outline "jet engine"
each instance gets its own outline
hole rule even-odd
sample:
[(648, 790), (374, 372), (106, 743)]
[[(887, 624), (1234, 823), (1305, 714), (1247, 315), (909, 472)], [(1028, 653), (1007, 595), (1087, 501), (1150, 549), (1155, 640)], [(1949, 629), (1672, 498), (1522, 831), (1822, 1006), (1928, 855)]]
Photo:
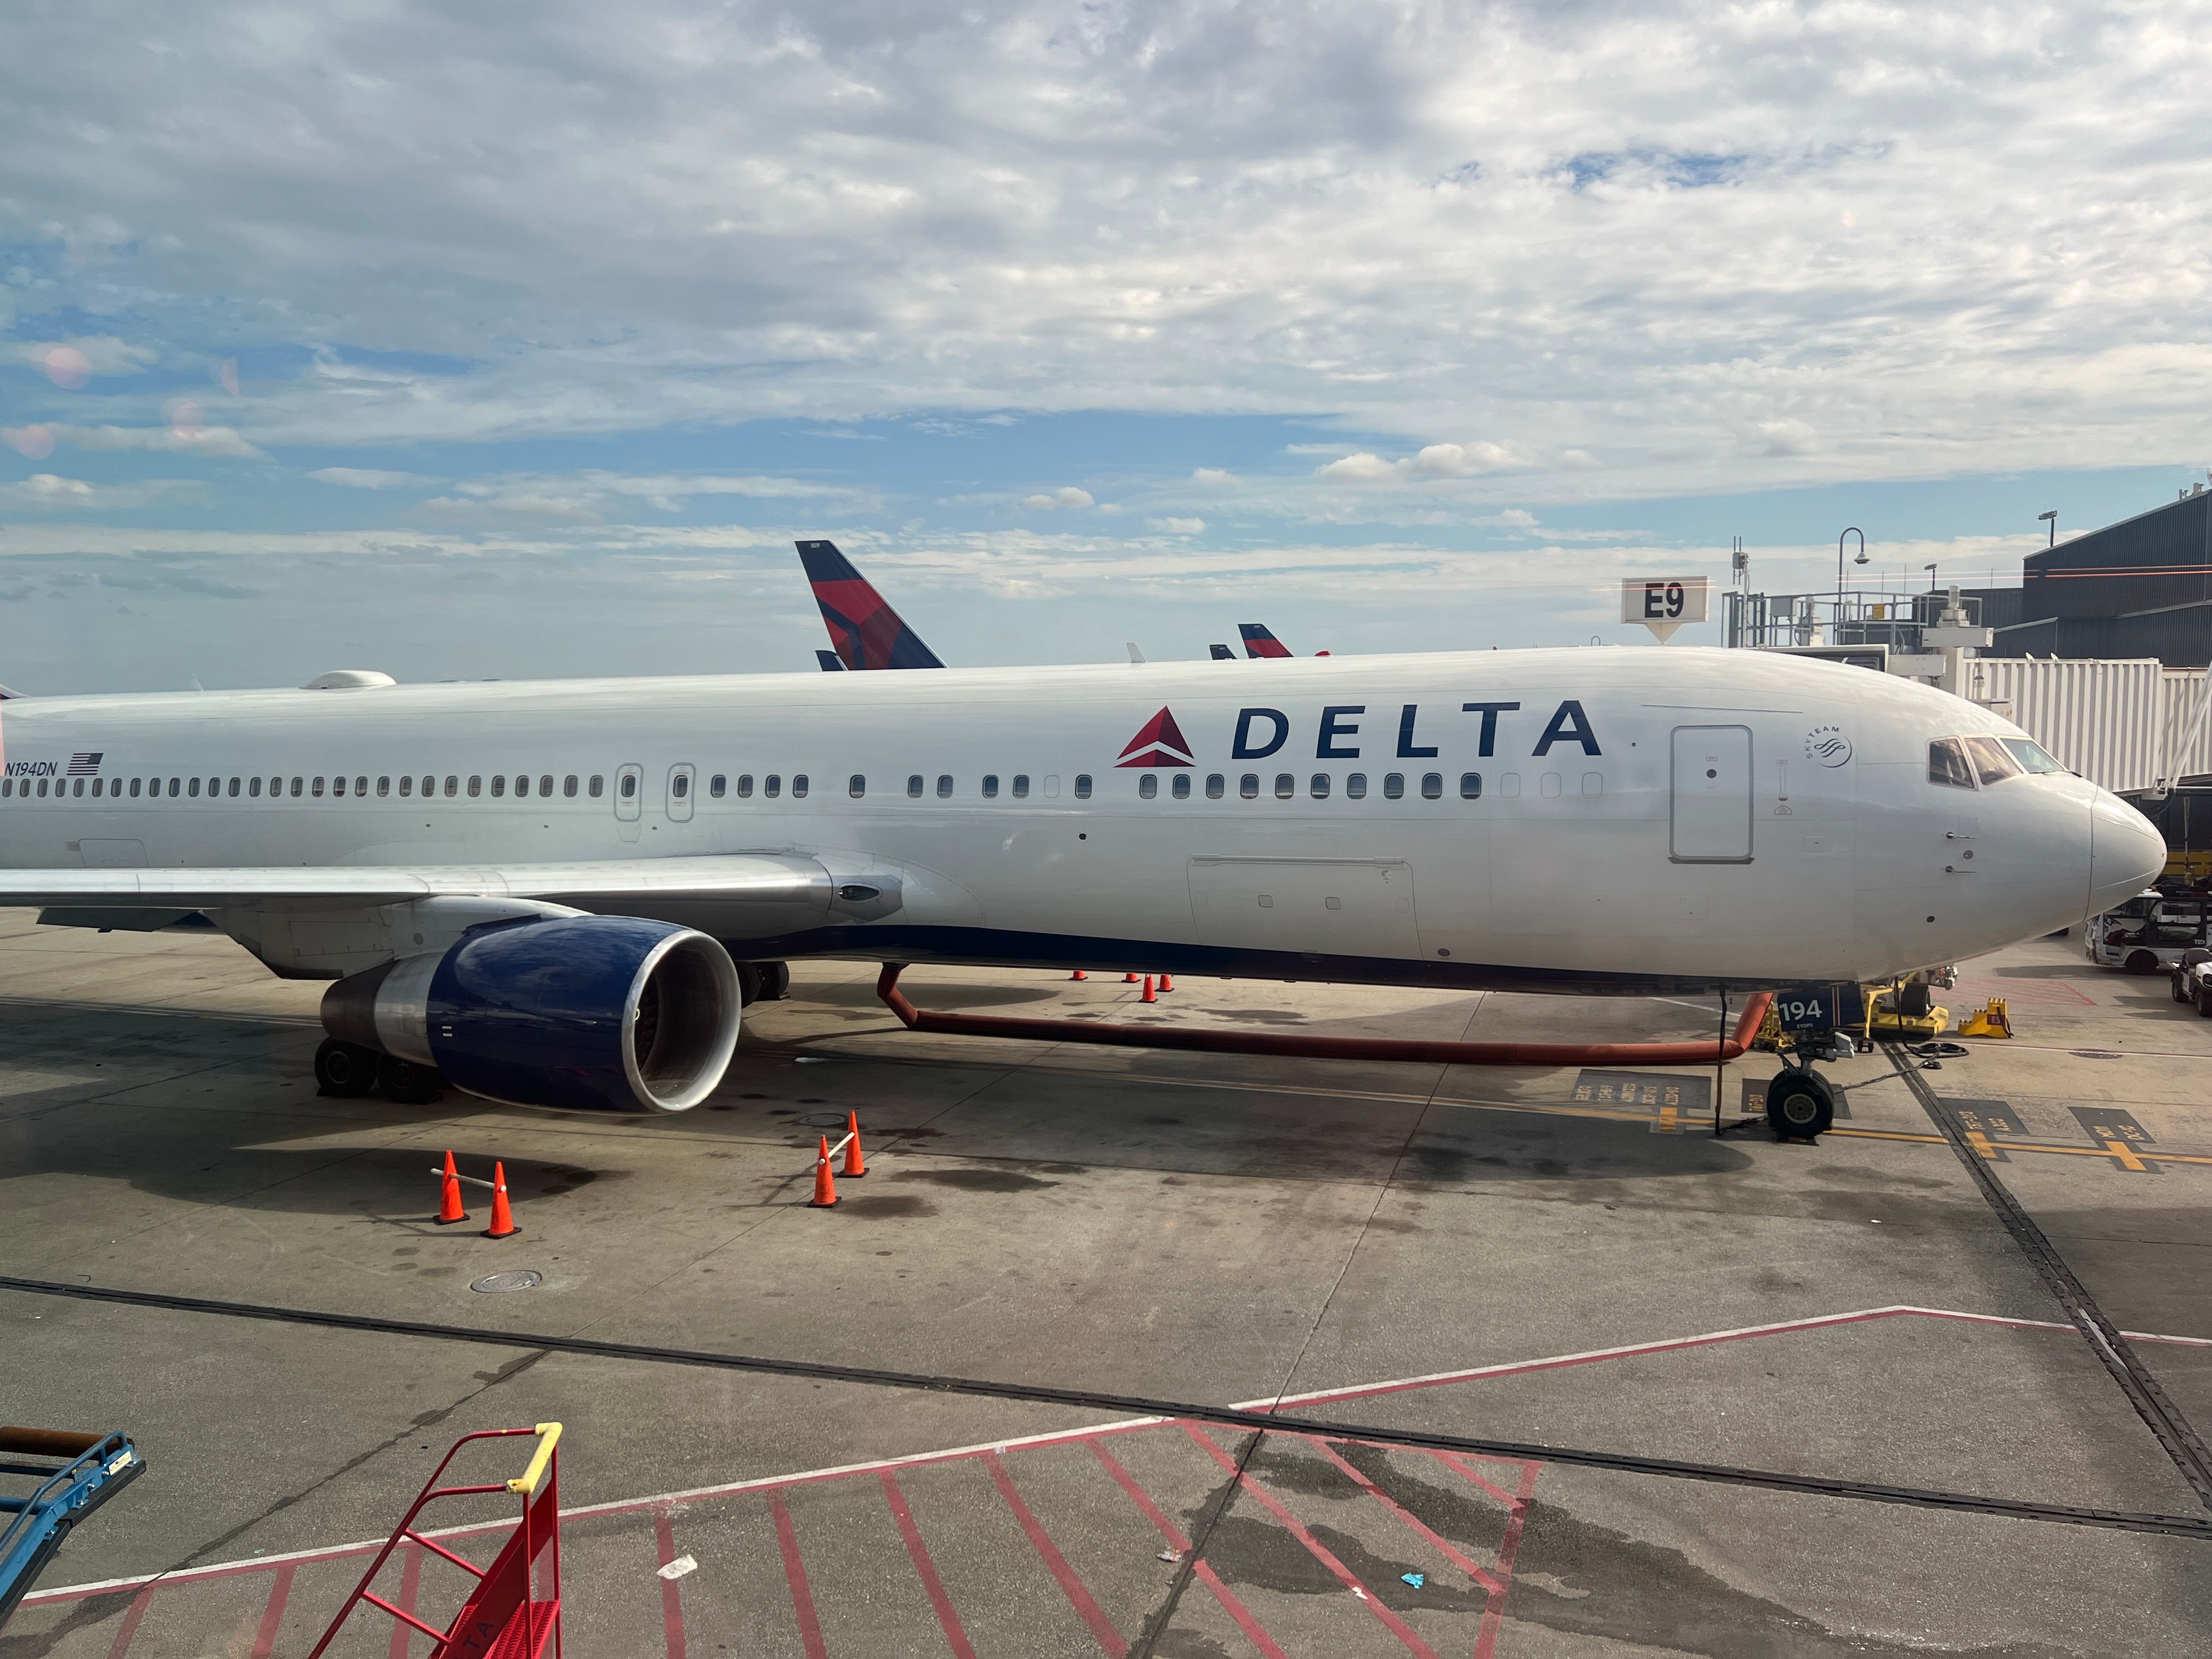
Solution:
[(324, 996), (321, 1020), (333, 1038), (436, 1068), (454, 1086), (507, 1103), (573, 1109), (681, 1112), (698, 1104), (719, 1085), (734, 1050), (740, 1024), (739, 979), (725, 948), (704, 933), (666, 922), (616, 916), (575, 915), (496, 922), (472, 928), (448, 950), (398, 960), (335, 982)]

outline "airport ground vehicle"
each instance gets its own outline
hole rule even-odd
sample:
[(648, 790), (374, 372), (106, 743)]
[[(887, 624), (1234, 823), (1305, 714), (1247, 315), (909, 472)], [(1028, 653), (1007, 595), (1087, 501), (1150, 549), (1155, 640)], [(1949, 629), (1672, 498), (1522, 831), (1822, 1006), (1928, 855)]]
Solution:
[(2198, 945), (2184, 950), (2169, 973), (2173, 1000), (2194, 1005), (2199, 1015), (2212, 1018), (2212, 950)]
[(120, 1432), (93, 1433), (10, 1426), (0, 1428), (0, 1475), (32, 1485), (27, 1495), (0, 1492), (0, 1627), (3, 1627), (13, 1611), (74, 1528), (143, 1471), (146, 1463), (128, 1437)]
[(2099, 965), (2120, 968), (2126, 972), (2148, 975), (2172, 969), (2185, 950), (2207, 944), (2208, 917), (2212, 917), (2212, 900), (2202, 896), (2172, 896), (2148, 888), (2124, 903), (2091, 919), (2083, 930), (2085, 953)]

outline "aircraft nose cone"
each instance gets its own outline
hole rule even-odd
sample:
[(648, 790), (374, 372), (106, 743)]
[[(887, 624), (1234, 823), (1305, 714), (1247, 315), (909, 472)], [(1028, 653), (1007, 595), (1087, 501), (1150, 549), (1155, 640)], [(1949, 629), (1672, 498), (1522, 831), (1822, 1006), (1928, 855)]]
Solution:
[(2168, 853), (2161, 834), (2141, 812), (2102, 790), (2091, 805), (2091, 867), (2089, 914), (2100, 914), (2135, 896), (2154, 880), (2165, 867)]

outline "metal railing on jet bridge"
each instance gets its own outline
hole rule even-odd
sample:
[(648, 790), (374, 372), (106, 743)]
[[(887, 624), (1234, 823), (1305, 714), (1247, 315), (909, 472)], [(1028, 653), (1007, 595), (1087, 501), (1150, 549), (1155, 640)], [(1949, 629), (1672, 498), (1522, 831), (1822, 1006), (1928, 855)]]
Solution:
[(918, 1010), (897, 988), (903, 964), (886, 964), (879, 975), (877, 995), (908, 1029), (926, 1032), (1302, 1058), (1407, 1061), (1428, 1064), (1585, 1066), (1632, 1063), (1651, 1066), (1708, 1065), (1735, 1060), (1745, 1053), (1773, 1000), (1770, 992), (1750, 996), (1729, 1038), (1688, 1041), (1583, 1044), (1338, 1037), (1228, 1030), (1103, 1024), (1075, 1020)]

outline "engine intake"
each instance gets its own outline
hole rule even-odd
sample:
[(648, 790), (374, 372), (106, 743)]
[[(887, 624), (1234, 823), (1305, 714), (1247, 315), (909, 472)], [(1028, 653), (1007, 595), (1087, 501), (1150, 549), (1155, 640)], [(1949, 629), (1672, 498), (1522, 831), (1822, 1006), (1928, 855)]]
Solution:
[(669, 923), (625, 917), (577, 916), (494, 923), (473, 929), (448, 951), (398, 960), (336, 982), (325, 994), (321, 1019), (331, 1036), (434, 1066), (460, 1089), (507, 1103), (574, 1109), (681, 1112), (700, 1103), (719, 1085), (733, 1053), (740, 1024), (740, 994), (736, 969), (723, 946), (702, 933)]

